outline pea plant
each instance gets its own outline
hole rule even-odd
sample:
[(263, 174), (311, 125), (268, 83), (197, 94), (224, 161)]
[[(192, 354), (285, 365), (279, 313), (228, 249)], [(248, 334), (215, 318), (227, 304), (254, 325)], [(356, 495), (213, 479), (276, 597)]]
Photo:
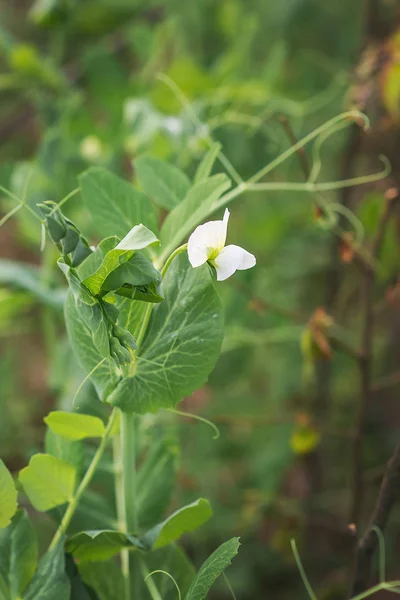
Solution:
[[(106, 419), (77, 412), (52, 411), (46, 418), (45, 452), (32, 455), (28, 465), (20, 471), (17, 486), (4, 464), (0, 461), (0, 598), (56, 600), (174, 598), (201, 600), (237, 553), (239, 545), (237, 537), (226, 541), (207, 559), (197, 574), (177, 543), (184, 533), (192, 532), (211, 518), (213, 512), (207, 499), (199, 498), (165, 517), (174, 487), (176, 449), (165, 438), (145, 432), (145, 415), (166, 411), (183, 414), (174, 407), (206, 382), (219, 357), (224, 331), (224, 314), (217, 287), (236, 271), (255, 267), (256, 257), (237, 245), (226, 245), (229, 211), (225, 209), (224, 219), (200, 223), (244, 192), (290, 189), (315, 193), (319, 203), (318, 192), (381, 179), (386, 172), (339, 182), (316, 183), (320, 145), (338, 126), (364, 118), (356, 110), (336, 117), (316, 130), (245, 182), (220, 153), (220, 145), (211, 143), (192, 180), (176, 167), (145, 155), (134, 162), (141, 191), (102, 167), (92, 167), (80, 176), (79, 187), (84, 206), (102, 239), (97, 246), (91, 245), (78, 225), (65, 216), (61, 203), (46, 201), (37, 206), (44, 230), (59, 250), (58, 264), (68, 284), (64, 316), (70, 344), (86, 375), (75, 395), (76, 404), (85, 385), (91, 382), (101, 403), (106, 407)], [(76, 518), (82, 505), (88, 504), (97, 469), (110, 471), (114, 487), (112, 515), (98, 529), (78, 529)], [(318, 138), (312, 178), (307, 182), (286, 184), (259, 182), (273, 169), (314, 138)], [(18, 508), (17, 487), (23, 492), (21, 507), (27, 498), (36, 511), (49, 512), (58, 525), (48, 548), (38, 562), (38, 540), (25, 508)], [(98, 443), (83, 469), (82, 446), (85, 438), (98, 438)], [(338, 227), (334, 208), (322, 203), (327, 225)], [(235, 184), (223, 173), (211, 175), (216, 159), (221, 158)], [(154, 204), (166, 215), (158, 233), (158, 214)]]

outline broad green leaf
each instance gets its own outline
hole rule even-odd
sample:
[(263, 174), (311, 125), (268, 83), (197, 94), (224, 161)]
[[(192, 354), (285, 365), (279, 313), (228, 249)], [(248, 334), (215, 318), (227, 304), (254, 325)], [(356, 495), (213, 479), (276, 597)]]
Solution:
[(215, 143), (205, 155), (199, 165), (196, 171), (194, 179), (194, 184), (199, 183), (209, 178), (212, 169), (216, 159), (222, 147), (220, 143)]
[(232, 538), (223, 544), (204, 562), (195, 579), (192, 583), (185, 597), (185, 600), (204, 600), (215, 581), (222, 572), (230, 565), (233, 558), (238, 552), (239, 544), (239, 538)]
[(20, 481), (32, 505), (39, 511), (45, 511), (68, 502), (72, 497), (75, 487), (76, 471), (75, 467), (65, 461), (47, 454), (36, 454), (31, 459), (27, 467), (21, 470), (19, 476)]
[(143, 253), (139, 252), (135, 252), (127, 261), (108, 275), (102, 285), (102, 292), (114, 291), (120, 295), (137, 298), (144, 287), (154, 285), (158, 286), (161, 280), (161, 275)]
[(25, 590), (32, 578), (36, 568), (38, 551), (36, 536), (32, 525), (25, 511), (20, 509), (14, 517), (11, 524), (7, 529), (0, 531), (0, 597), (4, 600), (9, 600), (22, 597)]
[(188, 505), (183, 507), (172, 514), (167, 519), (150, 530), (143, 536), (143, 541), (154, 549), (163, 547), (180, 538), (182, 534), (196, 529), (209, 520), (212, 516), (212, 510), (210, 504), (206, 499), (201, 498)]
[(153, 310), (146, 335), (136, 357), (137, 362), (134, 377), (124, 378), (106, 400), (126, 411), (133, 411), (142, 414), (173, 406), (185, 396), (189, 395), (204, 384), (213, 368), (219, 355), (223, 334), (223, 310), (221, 301), (214, 287), (211, 272), (207, 265), (194, 269), (189, 264), (187, 257), (182, 254), (175, 259), (163, 282), (165, 301), (155, 306)]
[(61, 309), (65, 300), (67, 288), (49, 288), (43, 285), (42, 276), (40, 269), (31, 265), (5, 259), (0, 259), (0, 284), (10, 286), (27, 291), (35, 298), (44, 303), (54, 308)]
[(163, 439), (152, 443), (147, 456), (141, 465), (137, 475), (137, 487), (136, 508), (138, 516), (138, 521), (140, 530), (144, 530), (148, 529), (160, 521), (163, 517), (170, 501), (175, 484), (175, 479), (178, 463), (179, 448), (177, 444), (168, 440)]
[(184, 199), (190, 187), (190, 181), (183, 171), (174, 166), (159, 159), (149, 156), (141, 156), (134, 160), (134, 168), (136, 176), (147, 195), (151, 198), (160, 206), (168, 210), (172, 210), (176, 206)]
[(225, 174), (218, 174), (196, 184), (191, 188), (183, 201), (172, 210), (165, 220), (161, 231), (160, 238), (163, 249), (161, 258), (165, 260), (170, 254), (194, 229), (209, 213), (211, 208), (214, 203), (230, 186), (230, 181)]
[(63, 460), (73, 465), (76, 469), (78, 474), (82, 471), (84, 458), (84, 448), (81, 441), (73, 441), (54, 433), (51, 429), (47, 429), (45, 437), (45, 449), (46, 453)]
[(102, 561), (98, 562), (93, 561), (87, 562), (86, 561), (79, 563), (79, 571), (85, 583), (95, 590), (101, 600), (121, 600), (124, 596), (124, 582), (121, 570), (115, 560), (111, 559), (106, 562)]
[(146, 196), (137, 190), (128, 182), (121, 179), (106, 169), (98, 167), (92, 167), (82, 174), (79, 179), (84, 202), (99, 233), (103, 237), (114, 235), (123, 238), (132, 227), (141, 223), (154, 232), (157, 228), (156, 215), (154, 210)]
[[(67, 329), (70, 342), (73, 349), (84, 370), (88, 373), (94, 371), (92, 375), (91, 380), (95, 387), (99, 397), (103, 400), (109, 391), (114, 388), (119, 378), (113, 360), (105, 355), (106, 345), (109, 348), (107, 325), (99, 304), (86, 308), (85, 304), (79, 300), (75, 300), (74, 295), (70, 292), (67, 297), (65, 308), (65, 316)], [(90, 324), (95, 323), (98, 319), (98, 328), (94, 331)], [(90, 314), (90, 309), (92, 309), (94, 314)], [(88, 316), (92, 318), (88, 322)]]
[(53, 411), (43, 419), (46, 424), (54, 433), (70, 440), (80, 440), (89, 437), (102, 437), (105, 432), (105, 427), (103, 422), (100, 418), (89, 415), (78, 413), (73, 413), (62, 411)]
[(13, 478), (2, 460), (0, 458), (0, 529), (7, 527), (10, 523), (12, 518), (17, 510), (17, 493)]
[(76, 271), (82, 281), (95, 273), (101, 265), (107, 253), (115, 248), (119, 242), (119, 238), (116, 236), (111, 236), (102, 240), (95, 249), (79, 266)]
[(74, 555), (75, 559), (81, 561), (91, 561), (106, 560), (118, 553), (125, 548), (137, 548), (145, 550), (146, 546), (137, 538), (132, 535), (112, 530), (95, 530), (93, 531), (83, 531), (71, 537), (67, 542), (66, 547), (67, 551)]
[(63, 544), (58, 544), (58, 546), (44, 555), (41, 560), (37, 571), (28, 587), (24, 596), (23, 600), (70, 600), (70, 586), (69, 579), (65, 572), (64, 548)]

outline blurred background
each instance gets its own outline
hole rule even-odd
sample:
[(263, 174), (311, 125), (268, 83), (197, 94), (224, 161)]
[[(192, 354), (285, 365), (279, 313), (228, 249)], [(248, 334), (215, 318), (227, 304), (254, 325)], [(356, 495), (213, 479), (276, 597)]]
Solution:
[[(354, 447), (360, 420), (360, 407), (366, 405), (361, 499), (356, 524), (364, 526), (374, 505), (384, 469), (400, 434), (400, 359), (399, 212), (382, 225), (382, 215), (400, 185), (400, 13), (398, 0), (361, 0), (330, 2), (323, 0), (105, 0), (1, 0), (0, 5), (0, 183), (1, 253), (0, 274), (0, 455), (12, 471), (24, 466), (32, 453), (43, 448), (44, 416), (55, 407), (71, 409), (73, 395), (84, 376), (70, 353), (63, 326), (64, 281), (56, 265), (57, 253), (48, 242), (41, 253), (41, 224), (18, 199), (31, 206), (49, 198), (58, 202), (77, 187), (77, 175), (91, 165), (102, 165), (133, 181), (135, 157), (145, 152), (170, 161), (192, 175), (207, 148), (207, 135), (218, 141), (240, 175), (246, 179), (309, 132), (343, 111), (358, 108), (368, 115), (372, 127), (366, 132), (352, 120), (321, 144), (322, 169), (318, 181), (335, 181), (381, 171), (380, 153), (389, 157), (392, 175), (374, 183), (325, 192), (322, 197), (295, 191), (261, 192), (242, 196), (231, 205), (231, 239), (257, 255), (257, 269), (239, 273), (219, 288), (226, 307), (226, 336), (221, 358), (207, 386), (180, 404), (183, 409), (214, 421), (222, 435), (214, 442), (210, 428), (192, 420), (165, 418), (160, 422), (173, 441), (179, 435), (181, 449), (172, 508), (201, 495), (210, 499), (215, 511), (214, 519), (184, 542), (188, 554), (198, 566), (224, 539), (240, 534), (242, 545), (229, 577), (238, 599), (307, 597), (289, 543), (295, 537), (304, 566), (320, 600), (343, 598), (348, 585), (356, 536), (348, 525), (354, 522)], [(269, 174), (265, 182), (305, 182), (313, 157), (309, 146)], [(388, 574), (398, 579), (400, 510), (396, 508), (386, 532)], [(97, 241), (78, 194), (64, 204), (66, 214), (77, 221), (86, 236)], [(98, 475), (99, 492), (88, 509), (94, 528), (96, 510), (102, 511), (107, 492), (106, 476)], [(85, 385), (78, 410), (102, 414), (93, 389)], [(372, 244), (377, 241), (376, 268), (372, 283), (363, 266)], [(323, 201), (337, 206), (338, 226), (333, 228), (318, 206)], [(167, 74), (186, 97), (185, 106), (157, 74)], [(214, 588), (212, 597), (222, 600), (231, 596), (222, 579)], [(45, 541), (47, 517), (35, 515)], [(365, 354), (369, 360), (367, 378), (362, 379)]]

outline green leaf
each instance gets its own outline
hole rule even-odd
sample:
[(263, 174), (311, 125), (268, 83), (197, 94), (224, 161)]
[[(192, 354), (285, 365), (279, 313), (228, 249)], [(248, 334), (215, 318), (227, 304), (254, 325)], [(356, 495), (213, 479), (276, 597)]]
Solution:
[(121, 600), (124, 596), (124, 580), (120, 569), (115, 560), (111, 559), (106, 562), (102, 561), (98, 562), (93, 561), (89, 562), (81, 562), (79, 565), (79, 571), (85, 583), (95, 590), (101, 600)]
[(66, 544), (67, 551), (74, 555), (75, 559), (82, 561), (91, 561), (106, 560), (118, 553), (125, 548), (133, 549), (134, 548), (145, 550), (146, 546), (137, 538), (132, 535), (117, 531), (111, 530), (94, 530), (92, 531), (84, 531), (76, 534), (69, 539)]
[(80, 440), (89, 437), (103, 437), (105, 431), (105, 427), (103, 422), (100, 418), (89, 415), (77, 413), (73, 413), (62, 411), (52, 411), (44, 418), (44, 422), (54, 433), (70, 440)]
[(223, 572), (225, 568), (229, 566), (233, 557), (237, 554), (240, 543), (238, 538), (232, 538), (223, 544), (204, 562), (195, 579), (192, 583), (185, 597), (185, 600), (203, 600), (219, 575)]
[(204, 384), (213, 368), (219, 355), (223, 336), (223, 310), (221, 301), (214, 287), (211, 272), (207, 265), (194, 269), (190, 266), (186, 255), (182, 254), (175, 259), (163, 282), (165, 301), (154, 307), (145, 338), (136, 355), (136, 369), (134, 377), (124, 378), (106, 400), (126, 411), (134, 411), (140, 414), (174, 406), (185, 396), (189, 395)]
[(199, 165), (196, 171), (194, 179), (194, 184), (199, 183), (209, 178), (212, 169), (216, 159), (222, 147), (220, 143), (215, 143), (205, 155)]
[[(71, 345), (83, 368), (87, 373), (94, 371), (91, 379), (101, 400), (103, 400), (109, 391), (114, 388), (119, 378), (113, 360), (105, 355), (109, 348), (109, 342), (107, 324), (99, 304), (88, 307), (70, 292), (67, 297), (65, 308), (65, 316), (68, 335)], [(97, 322), (97, 329), (91, 328)], [(91, 315), (90, 309), (94, 312)]]
[(116, 249), (125, 250), (142, 250), (148, 247), (159, 244), (159, 241), (155, 234), (142, 224), (134, 226), (123, 239), (119, 243)]
[(147, 456), (141, 465), (137, 475), (137, 487), (136, 508), (138, 516), (138, 521), (140, 530), (145, 530), (150, 528), (162, 519), (169, 504), (175, 484), (175, 479), (178, 463), (179, 448), (176, 442), (163, 439), (152, 443)]
[(96, 297), (100, 292), (104, 283), (108, 276), (120, 266), (131, 258), (133, 254), (132, 251), (113, 249), (106, 254), (102, 263), (96, 271), (82, 282), (90, 291)]
[(92, 167), (82, 174), (79, 179), (84, 202), (99, 233), (103, 237), (114, 235), (122, 237), (134, 226), (142, 223), (152, 231), (156, 231), (157, 227), (156, 215), (154, 210), (146, 196), (137, 190), (128, 182), (121, 179), (106, 169), (99, 167)]
[(99, 597), (93, 589), (89, 586), (84, 583), (72, 556), (70, 554), (66, 554), (65, 556), (66, 570), (70, 583), (71, 591), (70, 600), (99, 600)]
[(163, 547), (180, 538), (182, 534), (196, 529), (209, 520), (212, 516), (212, 510), (208, 500), (201, 498), (194, 502), (178, 510), (171, 515), (164, 521), (147, 532), (142, 538), (144, 542), (154, 549)]
[(225, 174), (217, 174), (208, 179), (194, 185), (189, 191), (183, 202), (176, 206), (166, 218), (161, 230), (160, 239), (164, 249), (162, 253), (162, 259), (166, 259), (171, 253), (194, 229), (209, 213), (211, 208), (214, 203), (231, 185), (230, 181)]
[(27, 514), (24, 510), (19, 510), (14, 517), (11, 524), (7, 529), (0, 531), (0, 597), (5, 600), (17, 598), (21, 598), (27, 586), (31, 580), (36, 569), (38, 552), (36, 536), (32, 525)]
[(102, 287), (102, 291), (114, 291), (118, 294), (130, 297), (138, 297), (141, 286), (148, 286), (153, 283), (158, 284), (161, 280), (161, 275), (143, 253), (137, 252), (127, 260), (128, 261), (121, 265), (108, 275)]
[(27, 589), (23, 600), (70, 600), (70, 586), (69, 579), (65, 572), (64, 548), (62, 544), (58, 544), (58, 546), (44, 555), (39, 563), (39, 567), (35, 575)]
[[(159, 276), (151, 263), (142, 253), (134, 254), (134, 250), (140, 250), (152, 245), (157, 244), (158, 240), (154, 234), (143, 225), (139, 225), (134, 227), (117, 246), (106, 253), (102, 262), (98, 267), (96, 271), (83, 280), (83, 284), (90, 290), (93, 295), (99, 294), (105, 281), (116, 269), (129, 261), (135, 264), (136, 270), (141, 276), (140, 282), (134, 285), (141, 285), (149, 283)], [(107, 289), (116, 289), (124, 284), (125, 280), (119, 285)], [(149, 270), (152, 274), (149, 278)], [(143, 274), (145, 277), (143, 281)]]
[(68, 502), (71, 498), (75, 489), (76, 470), (74, 466), (62, 460), (47, 454), (36, 454), (31, 459), (27, 467), (21, 470), (19, 476), (20, 481), (32, 505), (39, 511), (45, 511)]
[(134, 160), (134, 168), (136, 176), (147, 195), (153, 199), (158, 205), (168, 210), (172, 209), (180, 203), (185, 197), (190, 187), (190, 181), (186, 175), (178, 168), (159, 159), (148, 156), (141, 156)]
[(12, 475), (10, 473), (2, 460), (0, 458), (0, 528), (6, 528), (10, 523), (12, 518), (17, 510), (17, 493)]
[(72, 441), (54, 433), (51, 429), (47, 429), (45, 437), (45, 449), (46, 453), (63, 460), (73, 465), (76, 469), (78, 474), (82, 471), (84, 458), (84, 448), (81, 441)]

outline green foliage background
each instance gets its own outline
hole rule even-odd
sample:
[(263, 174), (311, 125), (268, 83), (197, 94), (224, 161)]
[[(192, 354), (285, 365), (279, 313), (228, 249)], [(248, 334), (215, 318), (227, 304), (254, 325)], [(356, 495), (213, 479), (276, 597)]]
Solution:
[[(0, 145), (0, 183), (31, 206), (46, 199), (58, 202), (77, 186), (77, 176), (89, 166), (106, 166), (129, 181), (140, 175), (139, 156), (148, 153), (177, 165), (192, 177), (207, 147), (207, 135), (218, 141), (242, 178), (248, 178), (291, 144), (278, 116), (286, 115), (297, 139), (352, 105), (353, 72), (368, 37), (364, 2), (327, 2), (323, 0), (157, 0), (40, 0), (1, 3)], [(232, 204), (229, 241), (242, 245), (257, 256), (257, 267), (218, 286), (226, 310), (226, 335), (221, 358), (206, 387), (183, 402), (183, 409), (214, 421), (222, 432), (216, 442), (206, 425), (167, 414), (145, 417), (148, 431), (164, 430), (171, 451), (167, 469), (178, 470), (179, 484), (173, 495), (172, 509), (192, 501), (193, 495), (210, 498), (215, 517), (185, 544), (189, 554), (198, 566), (220, 542), (234, 535), (241, 536), (241, 551), (229, 576), (238, 598), (293, 597), (304, 593), (290, 548), (290, 537), (296, 537), (309, 574), (321, 591), (320, 598), (337, 598), (346, 585), (352, 540), (347, 530), (351, 440), (358, 399), (358, 371), (351, 357), (335, 350), (331, 362), (317, 360), (312, 370), (300, 342), (309, 317), (322, 305), (335, 319), (341, 336), (353, 347), (358, 346), (360, 330), (360, 278), (353, 263), (343, 266), (338, 258), (336, 237), (314, 217), (312, 196), (303, 192), (248, 193)], [(0, 369), (0, 456), (13, 471), (25, 465), (32, 453), (43, 450), (43, 417), (52, 409), (70, 409), (75, 391), (84, 377), (70, 351), (63, 326), (64, 281), (56, 266), (57, 253), (49, 244), (40, 252), (41, 226), (24, 207), (1, 228), (0, 305), (1, 364)], [(374, 499), (380, 474), (396, 438), (396, 387), (375, 394), (366, 443), (367, 508)], [(374, 379), (396, 371), (398, 310), (382, 307), (376, 329)], [(353, 132), (351, 128), (330, 138), (323, 150), (321, 180), (343, 179)], [(376, 300), (378, 307), (388, 287), (396, 282), (399, 265), (398, 233), (394, 223), (384, 243)], [(385, 187), (357, 191), (349, 202), (369, 236), (374, 231)], [(107, 464), (95, 478), (101, 492), (76, 514), (75, 529), (96, 527), (96, 505), (107, 513)], [(63, 205), (67, 215), (79, 222), (85, 235), (95, 242), (104, 234), (101, 225), (90, 222), (80, 193)], [(269, 175), (267, 181), (303, 182), (305, 178), (297, 155)], [(377, 150), (357, 148), (352, 159), (356, 174), (376, 170)], [(79, 397), (78, 410), (102, 416), (93, 388), (86, 385)], [(187, 99), (185, 107), (158, 74), (170, 76)], [(396, 6), (390, 1), (380, 15), (388, 29)], [(3, 215), (16, 205), (5, 193), (0, 200)], [(227, 598), (229, 593), (222, 579), (214, 591), (215, 597)], [(76, 462), (86, 465), (93, 450), (89, 444)], [(382, 112), (371, 110), (373, 128), (379, 126)], [(179, 465), (173, 440), (177, 434), (182, 444)], [(328, 193), (328, 201), (344, 201), (344, 193)], [(395, 527), (387, 542), (395, 555)], [(42, 543), (46, 543), (46, 520), (41, 519)], [(396, 131), (394, 118), (388, 125)]]

